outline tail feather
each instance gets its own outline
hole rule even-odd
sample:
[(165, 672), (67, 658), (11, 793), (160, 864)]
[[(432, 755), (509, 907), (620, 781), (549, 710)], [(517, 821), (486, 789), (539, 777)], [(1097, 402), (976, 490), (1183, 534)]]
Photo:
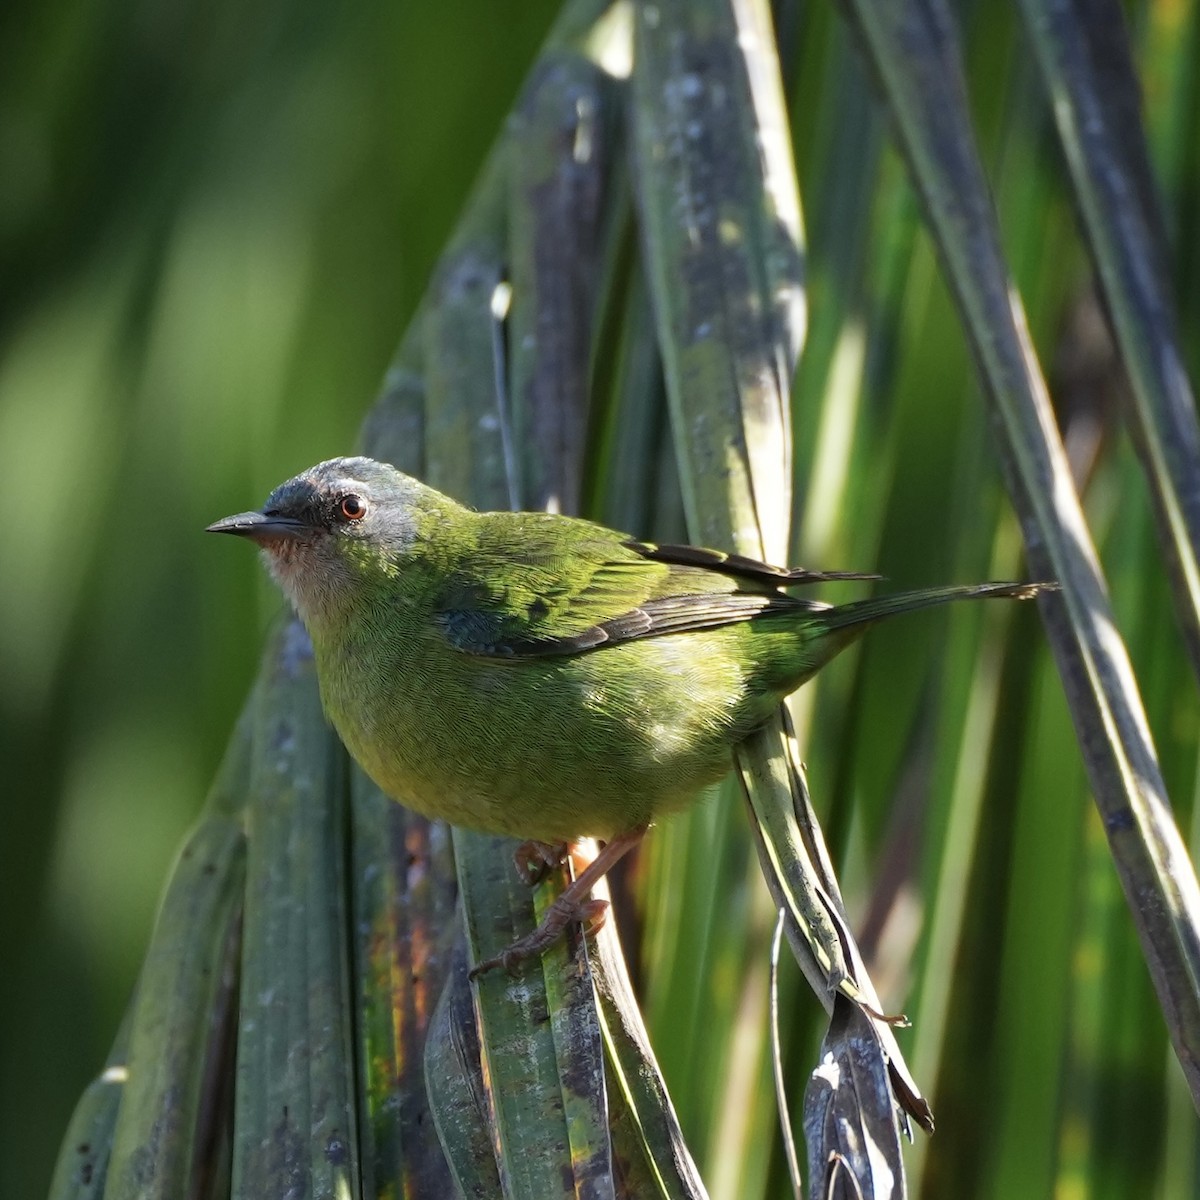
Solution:
[(966, 599), (1003, 598), (1022, 600), (1031, 599), (1042, 593), (1058, 590), (1058, 584), (1047, 582), (1027, 583), (993, 582), (976, 585), (950, 586), (915, 590), (877, 597), (835, 606), (822, 615), (828, 628), (843, 630), (872, 623), (890, 616)]

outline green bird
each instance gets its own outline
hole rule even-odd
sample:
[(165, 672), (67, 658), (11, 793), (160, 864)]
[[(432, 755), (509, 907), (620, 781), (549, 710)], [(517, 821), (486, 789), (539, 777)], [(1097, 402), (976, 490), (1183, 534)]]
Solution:
[(353, 757), (386, 794), (424, 815), (471, 829), (525, 839), (518, 866), (558, 861), (568, 844), (591, 835), (605, 847), (556, 902), (538, 930), (472, 972), (515, 963), (548, 947), (571, 920), (601, 917), (605, 904), (588, 899), (592, 885), (659, 818), (682, 808), (730, 768), (732, 748), (770, 718), (781, 701), (872, 625), (892, 615), (960, 599), (987, 597), (1033, 598), (1045, 585), (1005, 583), (926, 589), (835, 606), (791, 595), (784, 589), (818, 581), (878, 578), (863, 574), (782, 569), (728, 553), (643, 542), (588, 521), (548, 513), (474, 512), (387, 464), (354, 456), (322, 462), (274, 489), (263, 508), (215, 522), (208, 530), (247, 537), (260, 546), (269, 569), (311, 634), (323, 709)]

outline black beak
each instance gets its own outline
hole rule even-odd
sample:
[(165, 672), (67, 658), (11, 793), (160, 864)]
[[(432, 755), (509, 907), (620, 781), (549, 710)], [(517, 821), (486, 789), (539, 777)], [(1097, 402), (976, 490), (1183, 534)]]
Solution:
[(206, 532), (226, 533), (246, 537), (260, 543), (282, 540), (300, 540), (312, 534), (312, 528), (304, 522), (278, 515), (270, 515), (255, 511), (250, 511), (225, 518), (207, 527)]

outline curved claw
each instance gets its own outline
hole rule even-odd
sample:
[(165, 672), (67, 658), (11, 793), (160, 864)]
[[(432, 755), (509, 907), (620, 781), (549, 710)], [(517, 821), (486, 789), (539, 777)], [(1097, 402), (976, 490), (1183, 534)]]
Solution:
[(548, 872), (554, 870), (564, 861), (569, 849), (566, 843), (551, 844), (534, 840), (522, 842), (513, 855), (514, 865), (521, 878), (532, 886), (542, 880)]
[(538, 957), (555, 943), (570, 923), (577, 922), (584, 926), (586, 932), (590, 934), (602, 926), (609, 904), (605, 900), (594, 898), (578, 901), (563, 893), (548, 909), (541, 923), (530, 933), (512, 943), (497, 955), (478, 964), (469, 971), (469, 978), (474, 979), (498, 967), (502, 967), (511, 976), (517, 976), (522, 963), (529, 959)]
[[(591, 932), (600, 927), (609, 906), (607, 901), (590, 896), (591, 888), (622, 857), (637, 844), (645, 833), (647, 826), (643, 825), (618, 835), (605, 844), (594, 860), (580, 874), (569, 887), (554, 900), (536, 929), (513, 943), (497, 955), (479, 963), (468, 973), (472, 980), (500, 966), (513, 975), (524, 960), (539, 955), (553, 944), (572, 921), (582, 922)], [(520, 871), (528, 854), (541, 858), (545, 843), (528, 842), (518, 849), (517, 867)], [(552, 852), (557, 853), (557, 848), (549, 847)]]

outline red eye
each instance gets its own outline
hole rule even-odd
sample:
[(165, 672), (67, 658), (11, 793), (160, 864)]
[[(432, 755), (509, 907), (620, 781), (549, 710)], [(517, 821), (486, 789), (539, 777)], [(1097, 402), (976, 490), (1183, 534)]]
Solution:
[(340, 511), (345, 518), (352, 521), (361, 519), (366, 515), (367, 509), (366, 503), (358, 495), (348, 494), (341, 499), (340, 506)]

